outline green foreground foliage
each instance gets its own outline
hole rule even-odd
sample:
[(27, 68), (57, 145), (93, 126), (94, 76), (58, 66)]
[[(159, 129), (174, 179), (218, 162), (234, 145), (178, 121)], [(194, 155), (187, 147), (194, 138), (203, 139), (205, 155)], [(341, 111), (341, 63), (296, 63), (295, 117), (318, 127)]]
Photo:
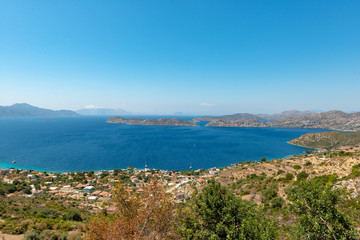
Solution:
[(290, 190), (289, 199), (292, 201), (291, 208), (298, 217), (298, 222), (295, 228), (297, 239), (357, 239), (349, 217), (338, 209), (338, 205), (344, 195), (340, 190), (333, 190), (333, 184), (337, 177), (333, 175), (329, 175), (327, 176), (318, 177), (294, 185)]
[[(173, 206), (169, 200), (169, 196), (162, 187), (156, 187), (150, 190), (157, 193), (156, 198), (146, 190), (144, 195), (128, 196), (125, 201), (116, 201), (117, 205), (120, 210), (113, 215), (101, 215), (101, 221), (93, 221), (93, 225), (89, 225), (90, 233), (88, 239), (101, 240), (109, 239), (110, 229), (114, 230), (117, 234), (115, 239), (189, 239), (199, 240), (204, 239), (218, 240), (223, 239), (257, 239), (261, 240), (284, 239), (342, 239), (360, 239), (354, 227), (354, 220), (360, 215), (350, 215), (341, 206), (350, 207), (359, 212), (359, 203), (349, 202), (345, 191), (333, 186), (338, 180), (336, 175), (326, 175), (307, 180), (302, 178), (292, 183), (287, 192), (288, 203), (277, 194), (277, 186), (272, 184), (262, 192), (264, 196), (263, 205), (258, 205), (244, 200), (232, 193), (230, 188), (224, 186), (212, 179), (202, 188), (200, 192), (189, 201)], [(136, 214), (131, 219), (123, 214), (123, 209), (133, 205), (137, 206)], [(146, 219), (158, 223), (151, 227)], [(148, 202), (164, 203), (157, 205), (152, 204), (150, 209)], [(287, 223), (279, 219), (290, 219), (293, 223)], [(152, 214), (156, 212), (162, 212), (157, 216)], [(157, 227), (165, 223), (164, 228)], [(117, 232), (114, 229), (123, 229)], [(141, 234), (141, 238), (135, 237)], [(160, 236), (169, 236), (166, 238)]]
[(229, 192), (229, 190), (213, 180), (211, 180), (207, 186), (203, 188), (203, 192), (195, 198), (194, 202), (190, 204), (180, 218), (180, 223), (179, 232), (183, 239), (260, 239), (275, 239), (277, 234), (276, 225), (274, 221), (265, 217), (263, 209), (258, 207), (254, 204), (242, 200)]

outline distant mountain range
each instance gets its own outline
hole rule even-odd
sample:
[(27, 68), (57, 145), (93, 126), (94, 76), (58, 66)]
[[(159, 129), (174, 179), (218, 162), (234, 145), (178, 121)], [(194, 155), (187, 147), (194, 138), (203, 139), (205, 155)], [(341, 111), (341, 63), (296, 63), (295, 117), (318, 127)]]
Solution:
[(288, 117), (307, 116), (313, 114), (313, 112), (307, 111), (288, 110), (280, 113), (272, 114), (258, 114), (240, 113), (229, 115), (217, 116), (219, 117), (209, 116), (199, 117), (192, 119), (196, 122), (203, 121), (211, 121), (217, 119), (217, 120), (236, 121), (240, 120), (243, 121), (260, 121), (269, 120), (267, 121), (276, 120), (284, 117)]
[[(314, 113), (307, 111), (301, 111), (292, 110), (274, 114), (258, 114), (240, 113), (215, 117), (213, 116), (207, 116), (194, 118), (192, 122), (189, 122), (176, 119), (160, 119), (156, 121), (148, 120), (144, 121), (140, 119), (124, 119), (120, 117), (112, 118), (109, 122), (129, 124), (154, 125), (174, 125), (191, 126), (200, 121), (210, 121), (206, 126), (213, 127), (266, 127), (289, 128), (314, 128), (329, 129), (345, 131), (360, 131), (360, 112), (354, 113), (345, 113), (341, 111), (331, 111), (318, 113)], [(120, 109), (94, 108), (88, 108), (82, 109), (76, 112), (68, 110), (53, 110), (40, 108), (24, 103), (18, 103), (11, 106), (0, 106), (0, 117), (52, 117), (67, 116), (92, 115), (107, 115), (111, 116), (118, 115), (131, 115), (131, 113)]]
[(288, 110), (280, 113), (272, 114), (259, 114), (255, 115), (263, 119), (268, 120), (277, 120), (284, 117), (295, 117), (308, 116), (314, 114), (314, 112), (306, 111)]
[(123, 115), (133, 115), (133, 113), (129, 112), (119, 108), (115, 109), (105, 108), (84, 108), (82, 109), (76, 111), (76, 112), (81, 115), (96, 116), (106, 116)]
[(40, 108), (24, 103), (18, 103), (11, 106), (0, 106), (0, 117), (49, 117), (70, 116), (76, 116), (80, 115), (75, 112), (68, 110), (52, 110), (48, 109)]

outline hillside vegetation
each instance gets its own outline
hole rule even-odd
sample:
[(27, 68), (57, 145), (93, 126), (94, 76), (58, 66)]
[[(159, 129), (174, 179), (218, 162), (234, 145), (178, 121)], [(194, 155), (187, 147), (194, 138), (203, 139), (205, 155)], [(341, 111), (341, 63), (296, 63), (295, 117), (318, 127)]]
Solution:
[(295, 145), (297, 145), (315, 149), (335, 149), (339, 148), (343, 146), (348, 146), (351, 148), (358, 148), (360, 144), (360, 132), (354, 133), (347, 133), (335, 131), (330, 132), (309, 133), (292, 140), (288, 142)]

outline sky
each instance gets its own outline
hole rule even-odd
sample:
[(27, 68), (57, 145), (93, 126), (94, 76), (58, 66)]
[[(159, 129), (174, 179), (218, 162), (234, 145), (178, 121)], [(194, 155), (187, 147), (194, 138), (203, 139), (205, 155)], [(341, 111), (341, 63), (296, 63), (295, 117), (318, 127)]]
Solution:
[(255, 113), (273, 113), (291, 109), (321, 111), (337, 109), (349, 112), (360, 110), (360, 1), (308, 0), (287, 1), (283, 0), (214, 1), (210, 0), (132, 0), (124, 1), (66, 0), (56, 1), (0, 0), (0, 105), (11, 105), (15, 103), (27, 103), (44, 108), (77, 110), (87, 106), (118, 108), (137, 113), (170, 114), (177, 112), (192, 115), (214, 115), (244, 112)]

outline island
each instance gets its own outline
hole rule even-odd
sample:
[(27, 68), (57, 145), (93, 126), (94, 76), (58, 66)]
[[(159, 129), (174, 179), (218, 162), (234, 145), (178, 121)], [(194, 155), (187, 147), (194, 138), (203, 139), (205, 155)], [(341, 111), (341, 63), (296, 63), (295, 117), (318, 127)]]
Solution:
[(122, 117), (116, 116), (118, 117), (112, 117), (110, 118), (105, 122), (110, 123), (120, 124), (135, 125), (145, 125), (166, 126), (198, 126), (192, 121), (191, 121), (182, 120), (174, 118), (169, 118), (149, 119), (145, 119), (133, 118), (127, 119)]

